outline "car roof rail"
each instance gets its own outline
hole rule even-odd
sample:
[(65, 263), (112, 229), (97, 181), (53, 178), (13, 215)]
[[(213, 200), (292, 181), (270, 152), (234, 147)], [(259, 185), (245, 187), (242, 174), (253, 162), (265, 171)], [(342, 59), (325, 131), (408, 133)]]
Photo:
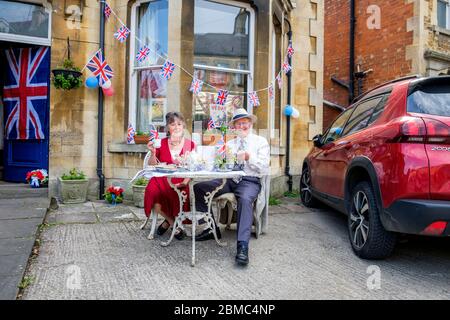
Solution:
[(372, 88), (366, 92), (353, 99), (352, 104), (358, 101), (364, 96), (373, 91), (389, 84), (394, 84), (392, 83), (400, 82), (406, 80), (413, 79), (417, 79), (423, 77), (422, 75), (418, 74), (413, 74), (415, 75), (410, 75), (398, 78), (388, 81), (376, 86), (377, 87)]

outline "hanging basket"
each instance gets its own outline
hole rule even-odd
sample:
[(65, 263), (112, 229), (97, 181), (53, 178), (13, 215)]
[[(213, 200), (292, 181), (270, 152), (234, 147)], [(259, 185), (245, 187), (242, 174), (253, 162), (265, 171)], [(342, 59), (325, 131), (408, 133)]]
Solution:
[(59, 75), (63, 75), (66, 78), (68, 78), (69, 75), (73, 76), (75, 78), (80, 78), (82, 75), (82, 73), (78, 71), (73, 70), (61, 69), (55, 69), (51, 71), (55, 77)]

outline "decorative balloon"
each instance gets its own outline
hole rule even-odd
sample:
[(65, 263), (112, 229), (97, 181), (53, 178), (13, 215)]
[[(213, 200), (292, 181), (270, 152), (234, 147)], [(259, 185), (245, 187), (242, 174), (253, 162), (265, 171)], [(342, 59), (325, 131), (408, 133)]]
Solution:
[(105, 82), (100, 86), (104, 89), (108, 89), (110, 88), (112, 84), (110, 80), (109, 80)]
[(114, 93), (113, 87), (112, 86), (108, 88), (107, 89), (103, 88), (102, 89), (104, 95), (107, 96), (112, 96)]
[(96, 77), (92, 76), (86, 79), (86, 86), (90, 88), (94, 88), (98, 87), (99, 83), (98, 84), (98, 79)]
[(284, 110), (284, 114), (289, 117), (295, 118), (299, 118), (299, 114), (300, 115), (298, 110), (290, 105), (286, 105)]

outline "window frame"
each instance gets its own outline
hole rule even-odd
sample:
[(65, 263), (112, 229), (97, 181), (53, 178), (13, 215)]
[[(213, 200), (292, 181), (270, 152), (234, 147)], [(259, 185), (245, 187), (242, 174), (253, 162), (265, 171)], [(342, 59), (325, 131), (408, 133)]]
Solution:
[[(341, 138), (342, 138), (342, 133), (343, 133), (348, 121), (352, 115), (355, 110), (357, 106), (355, 105), (356, 106), (352, 106), (341, 113), (331, 124), (323, 135), (321, 140), (321, 144), (324, 146), (337, 140)], [(349, 116), (344, 123), (344, 124), (342, 127), (342, 132), (336, 140), (325, 143), (326, 141), (326, 139), (325, 139), (329, 133), (329, 132), (333, 126), (346, 112), (349, 112), (350, 115)]]
[[(436, 1), (441, 2), (445, 4), (446, 6), (446, 24), (443, 28), (447, 29), (448, 30), (450, 30), (450, 0), (438, 0)], [(438, 13), (439, 4), (437, 7), (437, 19), (439, 16), (439, 11)], [(439, 25), (439, 21), (437, 21), (437, 23), (438, 27), (442, 28), (441, 26)]]
[[(30, 44), (47, 46), (51, 46), (51, 42), (52, 36), (51, 32), (52, 20), (52, 5), (45, 0), (43, 1), (20, 1), (25, 4), (33, 5), (38, 6), (42, 6), (45, 11), (49, 15), (48, 26), (48, 34), (47, 38), (44, 38), (29, 36), (13, 34), (0, 32), (0, 41), (4, 41)], [(12, 2), (14, 1), (9, 1), (5, 0), (5, 2)]]

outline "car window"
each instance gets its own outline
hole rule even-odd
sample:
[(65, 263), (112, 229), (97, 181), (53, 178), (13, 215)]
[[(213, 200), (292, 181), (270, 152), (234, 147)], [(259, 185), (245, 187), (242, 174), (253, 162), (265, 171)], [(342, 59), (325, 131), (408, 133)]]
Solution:
[(324, 145), (334, 141), (338, 139), (341, 135), (343, 131), (343, 129), (348, 119), (352, 113), (353, 112), (353, 108), (352, 108), (343, 112), (333, 123), (330, 127), (327, 132), (324, 136), (322, 140), (322, 144)]
[(367, 126), (371, 125), (374, 122), (380, 117), (383, 112), (388, 100), (390, 95), (388, 94), (386, 95), (384, 95), (383, 98), (375, 108), (368, 122)]
[(445, 84), (425, 85), (418, 90), (414, 92), (408, 96), (407, 107), (407, 111), (410, 112), (434, 115), (450, 117), (450, 85)]
[(369, 100), (361, 102), (360, 104), (356, 106), (354, 111), (347, 123), (343, 133), (343, 136), (350, 134), (365, 128), (368, 124), (370, 118), (373, 112), (375, 107), (380, 103), (384, 96), (379, 96)]

